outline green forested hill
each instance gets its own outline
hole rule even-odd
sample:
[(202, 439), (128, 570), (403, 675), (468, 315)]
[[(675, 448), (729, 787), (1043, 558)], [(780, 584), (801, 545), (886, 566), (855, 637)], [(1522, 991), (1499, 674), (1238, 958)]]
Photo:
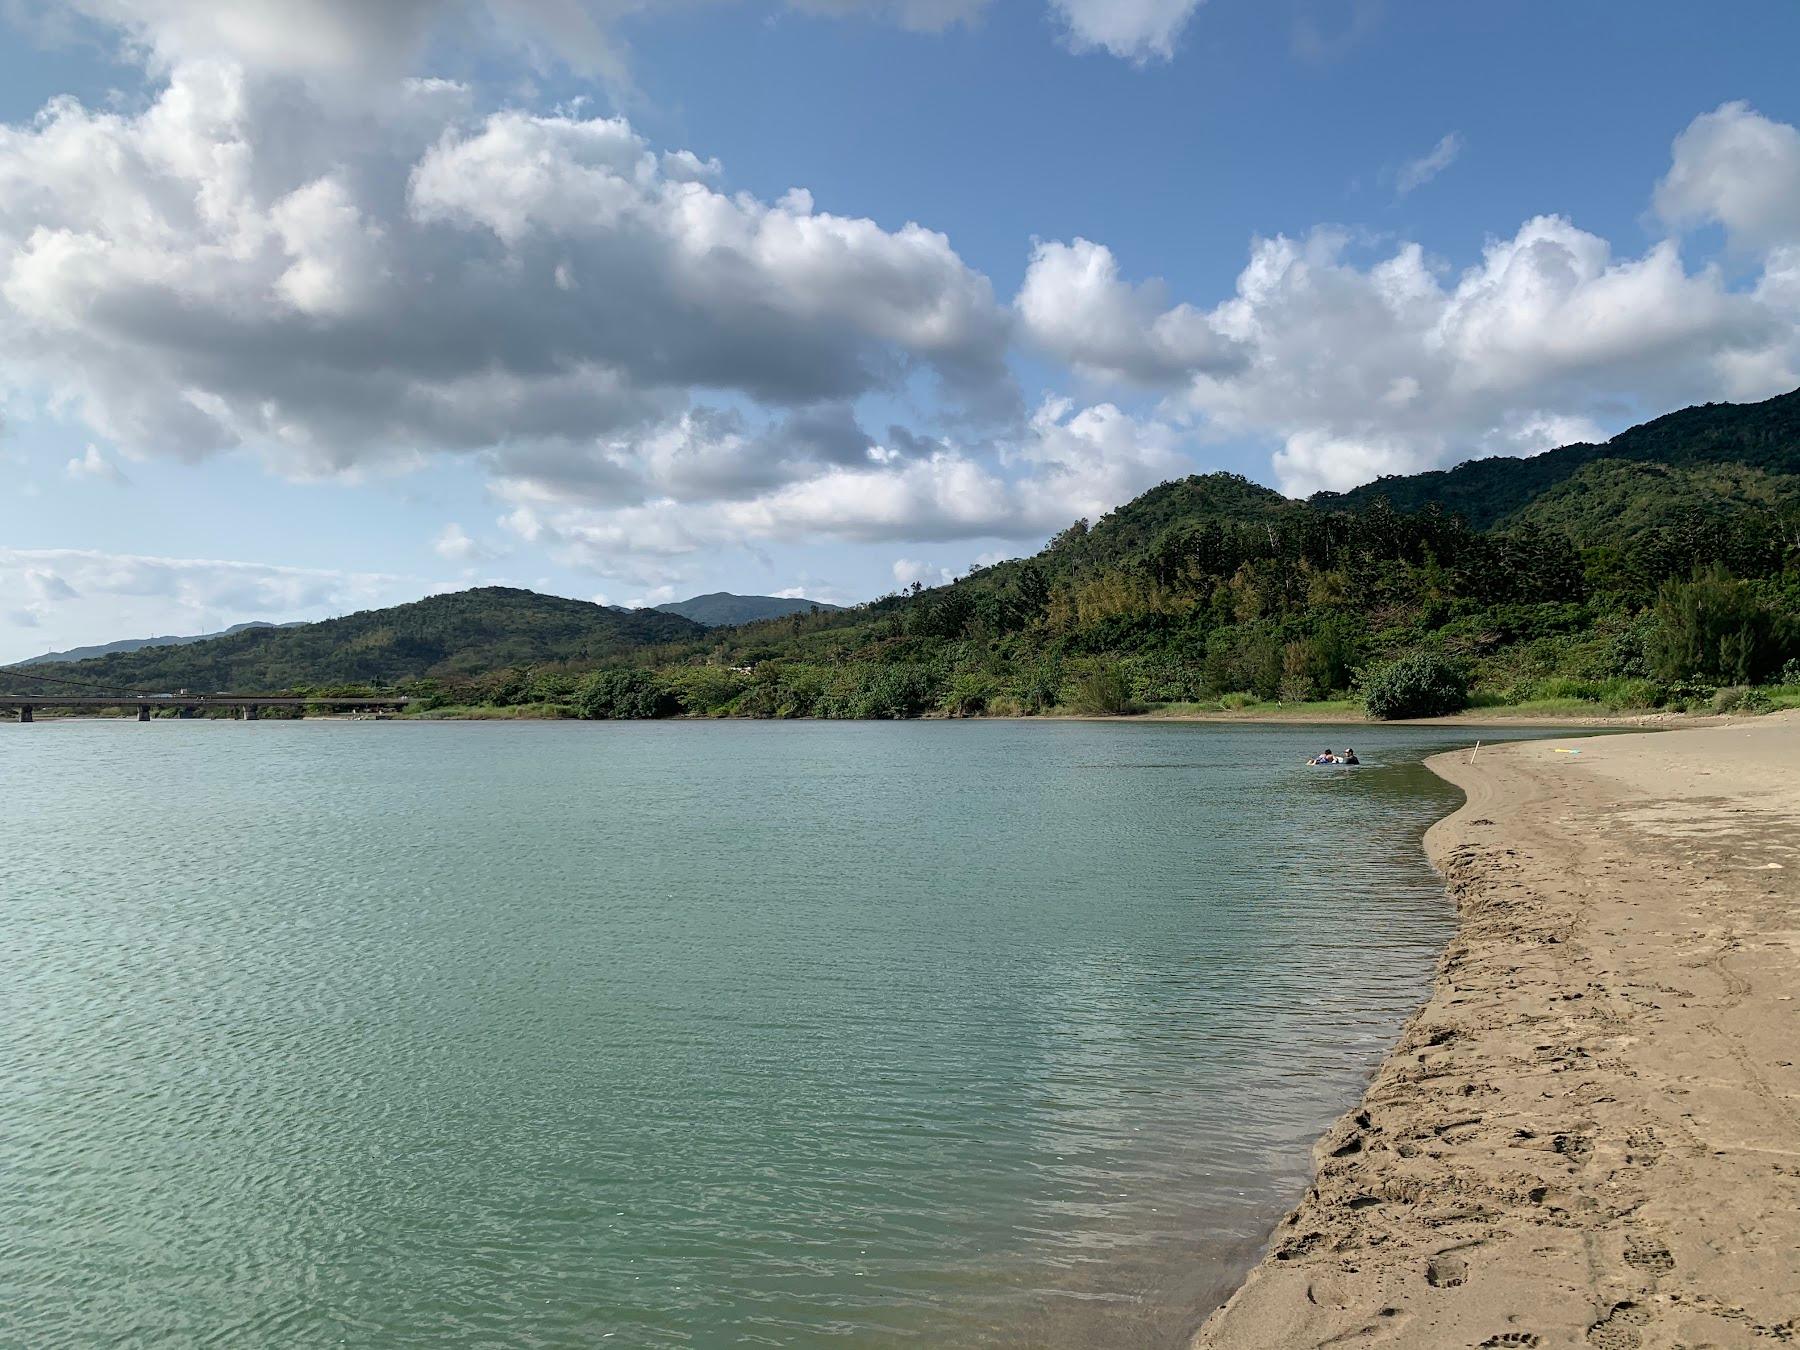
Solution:
[(1310, 500), (1321, 509), (1361, 510), (1382, 499), (1395, 511), (1410, 512), (1434, 505), (1463, 517), (1473, 528), (1486, 529), (1521, 511), (1533, 500), (1598, 460), (1620, 460), (1680, 467), (1730, 463), (1777, 473), (1800, 473), (1800, 389), (1756, 404), (1709, 404), (1674, 412), (1622, 432), (1604, 445), (1574, 444), (1525, 459), (1499, 457), (1470, 461), (1448, 470), (1382, 478), (1344, 493), (1318, 493)]
[[(431, 597), (391, 608), (365, 611), (317, 623), (254, 629), (183, 646), (151, 648), (74, 663), (33, 666), (30, 673), (106, 685), (159, 690), (230, 691), (395, 683), (432, 678), (466, 678), (515, 667), (592, 667), (645, 645), (689, 639), (705, 630), (685, 618), (651, 611), (616, 612), (600, 605), (509, 588), (489, 587)], [(0, 671), (0, 687), (34, 688), (20, 671)]]
[(1767, 521), (1773, 527), (1784, 513), (1800, 503), (1800, 473), (1777, 473), (1736, 463), (1681, 465), (1602, 459), (1590, 463), (1504, 519), (1503, 526), (1527, 525), (1562, 532), (1580, 547), (1611, 547), (1654, 533), (1712, 529), (1729, 522)]

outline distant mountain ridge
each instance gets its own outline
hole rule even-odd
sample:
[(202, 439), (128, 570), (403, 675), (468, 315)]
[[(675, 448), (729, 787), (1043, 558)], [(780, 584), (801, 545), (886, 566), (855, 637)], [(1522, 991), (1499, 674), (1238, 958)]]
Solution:
[(217, 632), (185, 636), (159, 636), (140, 639), (127, 639), (101, 644), (71, 648), (65, 651), (45, 653), (16, 663), (19, 667), (80, 661), (114, 654), (135, 652), (147, 648), (189, 645), (252, 630), (282, 626), (260, 621), (253, 621), (234, 625)]
[(1757, 403), (1700, 405), (1673, 412), (1623, 431), (1604, 444), (1575, 443), (1526, 458), (1499, 456), (1465, 462), (1450, 469), (1381, 478), (1341, 493), (1321, 492), (1309, 499), (1313, 506), (1327, 510), (1362, 510), (1383, 499), (1394, 511), (1415, 512), (1431, 505), (1460, 516), (1475, 530), (1489, 530), (1589, 465), (1601, 460), (1656, 464), (1678, 469), (1715, 464), (1736, 464), (1776, 474), (1800, 472), (1800, 389)]
[(657, 611), (681, 616), (707, 627), (735, 626), (766, 619), (813, 612), (839, 612), (844, 607), (799, 597), (778, 597), (741, 595), (720, 591), (654, 606)]
[[(430, 678), (466, 678), (516, 666), (593, 666), (643, 647), (697, 637), (707, 630), (682, 616), (641, 609), (620, 614), (602, 605), (505, 587), (484, 587), (312, 623), (256, 628), (177, 646), (146, 647), (76, 662), (34, 664), (30, 672), (128, 689), (263, 690), (355, 684), (386, 684)], [(18, 669), (0, 672), (0, 686), (28, 687), (29, 676)]]

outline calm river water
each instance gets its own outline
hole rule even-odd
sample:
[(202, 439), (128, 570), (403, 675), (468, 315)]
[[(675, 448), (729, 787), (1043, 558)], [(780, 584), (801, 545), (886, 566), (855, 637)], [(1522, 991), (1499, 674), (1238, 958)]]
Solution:
[(81, 1345), (277, 1347), (1072, 1346), (1173, 1346), (1224, 1293), (1309, 1175), (1309, 1150), (1422, 996), (1454, 917), (1417, 844), (1457, 797), (1417, 761), (1476, 732), (1358, 728), (1360, 770), (1307, 770), (1300, 761), (1342, 730), (1126, 724), (444, 724), (159, 722), (0, 726), (0, 1008), (0, 1344), (21, 1349)]

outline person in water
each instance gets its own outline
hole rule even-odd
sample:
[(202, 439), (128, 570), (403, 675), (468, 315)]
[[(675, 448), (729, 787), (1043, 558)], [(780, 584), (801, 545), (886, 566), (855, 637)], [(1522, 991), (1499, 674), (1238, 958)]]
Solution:
[(1347, 747), (1339, 762), (1348, 765), (1356, 765), (1360, 763), (1355, 752), (1352, 748)]
[(1308, 761), (1308, 765), (1325, 765), (1336, 764), (1338, 760), (1333, 751), (1328, 748)]

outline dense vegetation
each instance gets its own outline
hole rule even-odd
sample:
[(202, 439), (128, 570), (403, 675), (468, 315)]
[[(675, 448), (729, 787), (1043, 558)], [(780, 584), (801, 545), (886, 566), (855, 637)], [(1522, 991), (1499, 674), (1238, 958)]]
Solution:
[(1314, 505), (1327, 510), (1360, 510), (1380, 500), (1402, 513), (1434, 506), (1460, 516), (1477, 531), (1493, 528), (1598, 459), (1679, 468), (1730, 463), (1789, 475), (1800, 471), (1795, 450), (1800, 444), (1800, 391), (1755, 404), (1709, 404), (1672, 413), (1624, 431), (1603, 445), (1574, 444), (1525, 459), (1498, 457), (1466, 462), (1452, 469), (1398, 477), (1384, 477), (1342, 494), (1320, 493), (1312, 499)]
[[(528, 604), (526, 592), (477, 591), (344, 620), (64, 668), (126, 681), (212, 687), (401, 679), (426, 705), (593, 716), (897, 717), (1069, 711), (1109, 715), (1157, 705), (1357, 700), (1374, 716), (1403, 716), (1492, 704), (1754, 707), (1800, 695), (1800, 391), (1759, 405), (1694, 408), (1630, 430), (1603, 447), (1573, 446), (1529, 460), (1491, 460), (1298, 503), (1234, 475), (1197, 476), (1159, 486), (1094, 523), (1078, 521), (1035, 556), (982, 569), (950, 585), (888, 596), (850, 611), (805, 613), (708, 632), (667, 615), (614, 614), (604, 633), (584, 626), (595, 607), (537, 597), (543, 623), (491, 631), (480, 622), (426, 629), (395, 617), (461, 604), (474, 616)], [(213, 658), (206, 648), (229, 645), (242, 659)], [(562, 624), (568, 640), (542, 640)]]
[[(193, 644), (142, 649), (75, 663), (33, 666), (32, 674), (127, 688), (206, 691), (308, 689), (347, 686), (387, 686), (424, 680), (462, 681), (514, 668), (585, 670), (650, 643), (688, 640), (705, 630), (685, 618), (646, 610), (619, 612), (596, 604), (490, 586), (311, 624), (255, 628)], [(16, 669), (0, 677), (0, 685), (25, 689), (33, 687)]]

